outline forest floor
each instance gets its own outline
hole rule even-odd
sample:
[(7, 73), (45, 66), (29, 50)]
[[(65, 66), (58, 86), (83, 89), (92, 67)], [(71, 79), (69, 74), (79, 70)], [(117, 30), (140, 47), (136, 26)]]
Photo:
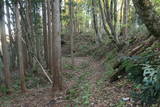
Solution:
[(113, 83), (109, 83), (106, 72), (103, 68), (101, 61), (97, 61), (90, 57), (76, 57), (75, 60), (75, 64), (73, 67), (71, 64), (70, 58), (68, 57), (64, 57), (63, 60), (63, 70), (64, 82), (66, 87), (64, 91), (62, 92), (57, 92), (54, 97), (51, 93), (51, 86), (47, 86), (39, 89), (32, 89), (27, 92), (27, 93), (23, 94), (19, 92), (14, 93), (14, 94), (6, 96), (0, 98), (0, 107), (132, 107), (132, 101), (130, 97), (131, 87), (130, 83), (125, 79), (123, 79)]

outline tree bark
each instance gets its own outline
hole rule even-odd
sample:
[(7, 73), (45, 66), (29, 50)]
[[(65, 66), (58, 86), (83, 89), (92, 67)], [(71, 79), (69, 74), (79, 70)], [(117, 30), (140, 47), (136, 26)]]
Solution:
[(151, 2), (150, 0), (132, 0), (135, 7), (136, 11), (142, 20), (144, 24), (145, 24), (147, 28), (150, 32), (151, 33), (156, 37), (160, 37), (160, 17), (156, 11), (155, 11), (154, 7)]
[(46, 0), (44, 0), (42, 4), (43, 20), (43, 30), (44, 44), (44, 54), (47, 67), (47, 69), (49, 65), (48, 62), (48, 55), (47, 51), (48, 53), (48, 47), (47, 49), (48, 45), (48, 41), (47, 43), (48, 38), (47, 31), (47, 22), (46, 18), (47, 20), (46, 15), (47, 15), (46, 10)]
[(52, 64), (53, 80), (53, 88), (52, 86), (53, 92), (58, 90), (62, 90), (63, 86), (62, 88), (62, 79), (61, 70), (62, 72), (61, 63), (61, 37), (60, 33), (61, 35), (61, 30), (60, 25), (61, 27), (60, 20), (60, 10), (59, 8), (60, 4), (59, 0), (52, 0), (53, 6), (53, 12), (52, 16), (53, 14), (52, 24), (53, 24), (52, 28), (53, 32), (52, 35), (53, 33), (52, 37), (53, 35), (52, 42)]
[(117, 15), (118, 17), (117, 13), (118, 15), (117, 10), (117, 2), (119, 1), (115, 0), (114, 1), (114, 13), (113, 11), (114, 15), (114, 30), (116, 30), (117, 24)]
[(121, 2), (120, 13), (120, 20), (119, 18), (120, 26), (120, 30), (122, 28), (122, 24), (123, 16), (123, 10), (124, 0)]
[(123, 13), (124, 11), (123, 16), (123, 20), (124, 28), (121, 29), (124, 30), (123, 33), (125, 37), (126, 40), (128, 37), (128, 19), (129, 5), (129, 0), (125, 0), (124, 3), (124, 9)]
[(5, 79), (5, 84), (6, 88), (8, 88), (10, 93), (11, 89), (11, 75), (9, 69), (9, 55), (7, 43), (5, 31), (4, 15), (4, 1), (2, 0), (0, 2), (0, 32), (2, 45), (3, 57), (3, 61), (4, 67), (3, 68)]
[(73, 10), (73, 1), (72, 0), (68, 1), (70, 2), (69, 8), (70, 14), (70, 39), (71, 45), (70, 43), (71, 49), (70, 48), (71, 52), (71, 60), (73, 66), (74, 64), (74, 43), (73, 39), (74, 29), (74, 24), (73, 17), (74, 19), (73, 15), (74, 17)]
[[(33, 52), (32, 54), (34, 54), (34, 41), (33, 37), (34, 39), (33, 30), (32, 24), (32, 20), (31, 7), (32, 9), (31, 5), (30, 0), (26, 0), (26, 22), (27, 22), (26, 24), (24, 19), (23, 21), (24, 23), (23, 24), (23, 28), (25, 25), (25, 30), (27, 31), (28, 35), (27, 34), (28, 38), (28, 42), (27, 40), (28, 46), (28, 50), (31, 52)], [(30, 68), (32, 68), (36, 65), (32, 63), (35, 61), (33, 61), (32, 56), (32, 55), (29, 54), (29, 62)], [(21, 15), (22, 17), (22, 14)]]
[(18, 48), (19, 62), (19, 68), (20, 78), (21, 90), (22, 92), (26, 92), (25, 79), (24, 71), (25, 72), (24, 66), (23, 51), (22, 41), (21, 38), (22, 40), (22, 35), (20, 21), (20, 15), (18, 7), (18, 3), (17, 2), (15, 7), (16, 11), (16, 22), (17, 34), (18, 44)]
[(50, 71), (51, 69), (52, 63), (51, 65), (52, 61), (51, 62), (52, 54), (52, 47), (51, 49), (52, 46), (52, 41), (51, 43), (52, 39), (51, 33), (52, 35), (51, 26), (51, 12), (52, 14), (51, 10), (51, 6), (50, 2), (52, 1), (48, 0), (47, 1), (47, 7), (48, 21), (48, 59), (49, 63), (48, 61)]
[(102, 22), (104, 29), (110, 38), (111, 38), (110, 35), (110, 33), (107, 28), (106, 23), (104, 12), (102, 8), (101, 0), (99, 0), (98, 4), (99, 2), (100, 13), (101, 11)]
[[(8, 4), (8, 0), (6, 0), (6, 6), (7, 18), (7, 23), (8, 21), (7, 25), (9, 33), (10, 42), (12, 42), (10, 44), (12, 45), (13, 41), (14, 41), (12, 36), (11, 29), (11, 22), (10, 17), (9, 6), (7, 4)], [(13, 46), (11, 46), (11, 47), (12, 47)]]
[(96, 9), (96, 2), (93, 0), (92, 1), (92, 10), (93, 20), (94, 28), (96, 35), (96, 40), (95, 40), (98, 46), (100, 44), (101, 40), (101, 39), (100, 36), (101, 38), (98, 28), (98, 19), (97, 21), (98, 18), (97, 17), (95, 7)]
[[(106, 21), (111, 33), (113, 39), (113, 43), (114, 41), (116, 45), (120, 44), (120, 42), (118, 38), (117, 33), (115, 29), (116, 27), (114, 23), (112, 23), (116, 20), (114, 19), (113, 19), (111, 15), (114, 14), (115, 17), (116, 15), (115, 16), (116, 12), (115, 11), (111, 12), (111, 10), (109, 6), (109, 0), (103, 0), (104, 9), (105, 17)], [(113, 5), (118, 6), (116, 4)], [(117, 2), (112, 2), (115, 3)], [(116, 8), (115, 6), (114, 8)]]
[(15, 61), (16, 55), (14, 54), (14, 50), (15, 46), (14, 48), (14, 42), (11, 31), (11, 21), (10, 16), (9, 5), (8, 0), (6, 0), (6, 9), (7, 21), (8, 23), (7, 24), (9, 36), (10, 44), (9, 43), (11, 53), (10, 54), (10, 63), (11, 61), (10, 65), (10, 69), (14, 69), (15, 67)]

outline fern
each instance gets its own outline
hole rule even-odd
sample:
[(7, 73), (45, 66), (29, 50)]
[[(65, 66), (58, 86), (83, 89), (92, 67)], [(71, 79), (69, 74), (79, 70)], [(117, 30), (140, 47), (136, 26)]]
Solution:
[(145, 104), (151, 105), (158, 102), (160, 98), (160, 72), (159, 61), (160, 59), (156, 57), (158, 56), (155, 54), (151, 54), (147, 55), (141, 56), (128, 57), (124, 57), (123, 66), (125, 67), (125, 71), (128, 72), (128, 78), (133, 81), (138, 85), (140, 85), (139, 89), (140, 91), (133, 92), (133, 98), (140, 100), (141, 100), (142, 103)]

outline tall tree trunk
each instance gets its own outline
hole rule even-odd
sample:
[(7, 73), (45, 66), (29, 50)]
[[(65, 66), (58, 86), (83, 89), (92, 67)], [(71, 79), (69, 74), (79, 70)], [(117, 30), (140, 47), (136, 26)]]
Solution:
[[(31, 40), (29, 41), (31, 41), (33, 45), (31, 46), (33, 54), (37, 57), (38, 56), (37, 53), (36, 40), (35, 27), (33, 23), (34, 23), (35, 19), (34, 17), (33, 19), (34, 15), (35, 9), (33, 5), (33, 1), (32, 0), (28, 0), (28, 7), (29, 11), (28, 9), (29, 13), (29, 17), (31, 30)], [(36, 68), (37, 71), (37, 67), (36, 62), (34, 59), (32, 62), (33, 68)]]
[(18, 41), (17, 40), (18, 44), (18, 48), (19, 62), (19, 66), (20, 80), (21, 88), (22, 92), (26, 92), (25, 79), (24, 71), (25, 73), (24, 64), (23, 54), (23, 50), (22, 46), (23, 48), (22, 43), (22, 35), (20, 21), (20, 15), (18, 7), (18, 3), (17, 2), (15, 7), (16, 11), (16, 21), (17, 35), (16, 34)]
[(70, 4), (69, 6), (70, 16), (70, 40), (71, 44), (70, 42), (71, 50), (71, 60), (73, 66), (74, 64), (74, 42), (73, 38), (74, 32), (74, 24), (73, 17), (74, 19), (73, 8), (73, 1), (71, 0), (69, 0)]
[(8, 3), (8, 0), (6, 0), (6, 6), (7, 18), (7, 23), (8, 21), (7, 25), (9, 34), (10, 41), (11, 43), (10, 44), (12, 48), (13, 41), (14, 41), (12, 36), (11, 29), (11, 24), (10, 15)]
[(47, 54), (48, 51), (48, 47), (47, 49), (48, 45), (48, 41), (47, 43), (48, 38), (47, 31), (47, 21), (46, 14), (47, 16), (46, 9), (46, 0), (44, 0), (42, 4), (43, 20), (43, 30), (44, 44), (44, 54), (47, 67), (47, 69), (49, 65), (48, 62), (48, 52)]
[[(29, 0), (26, 0), (26, 6), (27, 4), (26, 9), (26, 18), (27, 22), (26, 20), (27, 24), (26, 25), (25, 20), (23, 20), (24, 24), (23, 22), (23, 26), (25, 26), (25, 30), (27, 31), (28, 35), (27, 34), (28, 38), (28, 49), (31, 53), (32, 51), (34, 55), (33, 47), (34, 49), (34, 41), (31, 39), (35, 37), (33, 37), (32, 29), (32, 25), (31, 12), (31, 8), (30, 10), (31, 6), (29, 5), (31, 5)], [(29, 61), (30, 69), (34, 67), (32, 56), (31, 54), (27, 55), (29, 56)]]
[(120, 21), (119, 19), (120, 25), (120, 30), (122, 28), (123, 16), (123, 10), (124, 0), (121, 2), (120, 13)]
[(48, 59), (49, 63), (48, 61), (50, 71), (51, 69), (52, 63), (51, 65), (52, 61), (51, 59), (52, 57), (52, 47), (51, 49), (52, 46), (52, 41), (51, 43), (52, 39), (51, 33), (52, 35), (51, 26), (51, 12), (52, 14), (51, 9), (51, 3), (50, 5), (51, 1), (49, 0), (47, 0), (47, 7), (48, 21)]
[(2, 45), (3, 57), (3, 61), (4, 67), (3, 68), (5, 79), (5, 84), (7, 89), (8, 87), (10, 93), (11, 90), (11, 75), (9, 69), (9, 55), (7, 43), (5, 31), (5, 25), (4, 21), (5, 23), (4, 18), (4, 1), (2, 0), (0, 2), (0, 32)]
[(96, 9), (96, 2), (93, 0), (92, 1), (92, 8), (93, 20), (94, 28), (96, 35), (96, 43), (99, 45), (101, 41), (101, 39), (100, 36), (101, 38), (98, 28), (98, 23), (95, 7)]
[(75, 17), (74, 30), (77, 34), (78, 32), (78, 15), (77, 17), (78, 9), (78, 5), (76, 5), (75, 7), (75, 11), (74, 14), (75, 12), (74, 17)]
[(102, 7), (101, 0), (99, 0), (98, 4), (99, 2), (100, 13), (101, 11), (102, 22), (104, 29), (110, 38), (110, 33), (107, 28), (106, 23), (104, 12)]
[(7, 23), (8, 21), (7, 25), (9, 34), (10, 44), (10, 52), (11, 50), (10, 55), (10, 63), (11, 61), (10, 65), (10, 69), (14, 69), (15, 67), (15, 57), (16, 57), (14, 53), (14, 47), (15, 49), (14, 44), (14, 42), (11, 31), (11, 21), (10, 17), (9, 4), (8, 0), (6, 0), (6, 5), (7, 19)]
[(124, 29), (123, 27), (124, 32), (125, 33), (123, 33), (126, 39), (128, 38), (128, 19), (129, 5), (129, 0), (125, 0), (124, 3), (124, 9), (123, 13), (124, 11), (123, 15), (123, 19)]
[(114, 4), (114, 0), (110, 0), (110, 6), (109, 11), (110, 9), (109, 13), (110, 11), (110, 16), (111, 20), (113, 20), (113, 16)]
[(111, 19), (111, 14), (114, 14), (110, 12), (109, 5), (109, 1), (107, 0), (103, 0), (104, 7), (105, 15), (106, 18), (105, 18), (108, 25), (111, 33), (114, 39), (114, 43), (115, 41), (116, 45), (121, 43), (120, 42), (118, 38), (117, 37), (117, 32), (115, 31), (115, 27), (113, 23), (114, 20)]
[(160, 37), (160, 17), (156, 11), (155, 11), (153, 6), (150, 0), (132, 0), (135, 7), (136, 11), (146, 26), (151, 33), (156, 37)]
[(117, 15), (118, 17), (117, 12), (117, 2), (119, 1), (115, 0), (114, 1), (114, 10), (113, 15), (114, 13), (114, 29), (116, 32), (117, 22)]
[(61, 37), (60, 33), (61, 35), (60, 20), (60, 10), (59, 8), (60, 4), (59, 0), (52, 0), (53, 6), (53, 23), (52, 21), (53, 27), (52, 27), (53, 32), (52, 35), (53, 33), (52, 44), (52, 64), (53, 80), (53, 91), (58, 90), (62, 90), (63, 86), (62, 88), (62, 79), (61, 70), (62, 72), (61, 63)]

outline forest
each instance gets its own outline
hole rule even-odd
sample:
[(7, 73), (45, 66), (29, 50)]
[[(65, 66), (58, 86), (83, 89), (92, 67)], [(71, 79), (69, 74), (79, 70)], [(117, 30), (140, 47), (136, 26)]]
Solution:
[(0, 0), (0, 107), (160, 107), (160, 22), (160, 0)]

